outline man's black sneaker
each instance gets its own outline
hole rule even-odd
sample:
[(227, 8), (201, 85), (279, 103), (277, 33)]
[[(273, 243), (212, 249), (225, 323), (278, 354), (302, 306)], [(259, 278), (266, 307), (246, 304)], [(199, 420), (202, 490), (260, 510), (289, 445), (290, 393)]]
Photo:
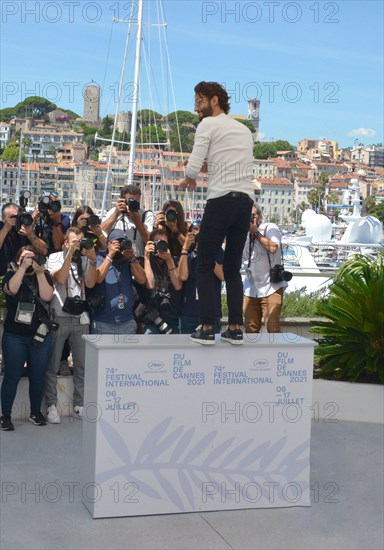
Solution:
[(0, 419), (0, 426), (2, 431), (14, 431), (14, 426), (12, 422), (10, 417), (8, 417), (2, 416)]
[(46, 420), (44, 416), (40, 413), (39, 413), (35, 415), (30, 415), (29, 419), (34, 425), (39, 426), (45, 426), (46, 424)]
[(214, 345), (215, 343), (215, 334), (213, 329), (204, 330), (201, 328), (197, 328), (190, 336), (190, 340), (193, 342), (198, 343), (204, 345)]
[(229, 344), (239, 345), (243, 344), (243, 334), (241, 330), (237, 329), (233, 330), (227, 329), (226, 331), (221, 334), (221, 341), (231, 343)]

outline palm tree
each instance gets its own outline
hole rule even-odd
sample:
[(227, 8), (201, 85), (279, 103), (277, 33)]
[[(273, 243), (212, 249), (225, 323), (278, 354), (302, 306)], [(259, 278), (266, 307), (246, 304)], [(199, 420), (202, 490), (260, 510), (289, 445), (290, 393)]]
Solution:
[(310, 331), (320, 337), (316, 339), (319, 344), (315, 351), (315, 355), (319, 360), (319, 373), (320, 377), (376, 383), (384, 383), (384, 253), (380, 251), (377, 259), (372, 257), (357, 255), (346, 262), (339, 270), (330, 289), (329, 298), (320, 303), (316, 314), (327, 319), (317, 321)]

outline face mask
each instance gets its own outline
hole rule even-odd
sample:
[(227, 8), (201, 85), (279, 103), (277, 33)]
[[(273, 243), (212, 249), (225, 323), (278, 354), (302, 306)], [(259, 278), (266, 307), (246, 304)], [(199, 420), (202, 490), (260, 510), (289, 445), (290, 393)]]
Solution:
[(31, 272), (32, 274), (34, 270), (32, 266), (30, 266), (26, 269), (25, 273), (30, 274)]

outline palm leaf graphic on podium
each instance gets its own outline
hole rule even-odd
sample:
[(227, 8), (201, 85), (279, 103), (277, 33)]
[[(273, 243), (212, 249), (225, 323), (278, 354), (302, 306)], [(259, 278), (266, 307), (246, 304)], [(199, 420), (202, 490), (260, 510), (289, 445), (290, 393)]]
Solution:
[[(197, 429), (181, 425), (171, 430), (173, 418), (168, 417), (157, 424), (146, 436), (137, 452), (136, 457), (132, 457), (127, 443), (116, 429), (104, 419), (100, 419), (100, 428), (111, 449), (119, 458), (122, 464), (100, 473), (96, 476), (96, 482), (102, 484), (118, 476), (123, 476), (129, 482), (136, 483), (141, 494), (154, 499), (166, 498), (181, 511), (185, 510), (186, 502), (194, 508), (197, 493), (201, 495), (203, 483), (212, 483), (220, 487), (223, 480), (231, 487), (235, 487), (241, 479), (245, 483), (263, 480), (272, 482), (277, 476), (291, 483), (296, 481), (304, 491), (309, 485), (300, 476), (308, 467), (309, 440), (301, 443), (287, 455), (284, 451), (287, 441), (287, 435), (273, 443), (269, 440), (258, 442), (251, 438), (241, 442), (235, 437), (216, 442), (217, 430), (212, 430), (196, 441), (192, 441)], [(147, 481), (150, 475), (156, 480), (156, 488), (141, 480), (143, 476)], [(269, 487), (260, 486), (263, 497), (268, 496)], [(182, 490), (177, 491), (174, 485), (176, 475)], [(226, 493), (226, 500), (234, 499), (234, 495)], [(207, 499), (214, 499), (213, 495), (207, 493)]]

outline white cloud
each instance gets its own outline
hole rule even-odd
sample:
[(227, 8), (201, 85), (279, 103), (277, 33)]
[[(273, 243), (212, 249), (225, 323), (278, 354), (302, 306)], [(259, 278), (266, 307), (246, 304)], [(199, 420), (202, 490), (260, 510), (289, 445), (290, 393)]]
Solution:
[(372, 137), (376, 134), (375, 130), (368, 128), (356, 128), (358, 129), (354, 129), (347, 133), (348, 136), (353, 137)]

